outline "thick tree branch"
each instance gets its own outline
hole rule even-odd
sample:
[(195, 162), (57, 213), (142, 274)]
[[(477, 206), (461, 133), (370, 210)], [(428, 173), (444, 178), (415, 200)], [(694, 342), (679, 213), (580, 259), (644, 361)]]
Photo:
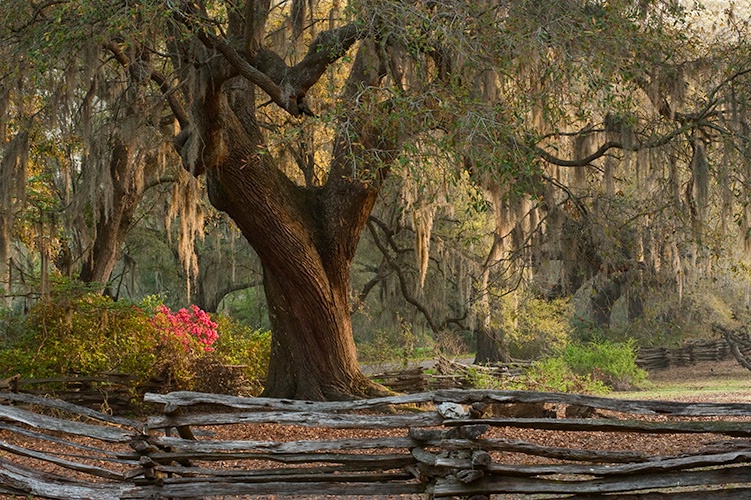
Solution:
[(407, 249), (399, 247), (394, 238), (395, 232), (383, 221), (375, 216), (371, 215), (368, 220), (369, 222), (378, 226), (381, 230), (386, 238), (390, 248), (397, 254), (403, 254), (408, 253), (413, 251), (413, 249)]
[(278, 105), (294, 116), (299, 116), (300, 114), (295, 102), (291, 102), (283, 96), (280, 86), (276, 83), (267, 75), (249, 63), (230, 43), (223, 39), (211, 36), (205, 33), (202, 33), (198, 36), (207, 47), (218, 50), (238, 73), (252, 83), (256, 85), (260, 88)]
[(690, 121), (666, 134), (646, 142), (639, 143), (632, 145), (627, 145), (618, 141), (607, 141), (600, 146), (594, 153), (582, 158), (569, 160), (560, 158), (553, 155), (548, 152), (540, 146), (532, 146), (534, 153), (545, 161), (554, 165), (565, 167), (583, 167), (602, 157), (612, 149), (631, 151), (637, 151), (656, 148), (667, 144), (677, 137), (698, 127), (698, 122)]
[(250, 60), (246, 58), (226, 40), (209, 34), (205, 30), (198, 31), (198, 36), (206, 46), (218, 50), (239, 74), (263, 90), (274, 102), (293, 116), (308, 115), (312, 114), (304, 100), (307, 92), (318, 81), (330, 64), (342, 57), (347, 51), (363, 34), (353, 23), (340, 28), (323, 32), (312, 42), (307, 54), (300, 63), (290, 67), (273, 51), (262, 49), (256, 51)]
[(252, 53), (260, 46), (263, 33), (263, 29), (270, 10), (270, 0), (246, 0), (244, 8), (244, 21), (243, 46), (245, 51)]
[(318, 81), (329, 65), (341, 58), (355, 42), (364, 36), (365, 32), (352, 23), (338, 28), (320, 33), (311, 44), (307, 53), (303, 60), (291, 68), (286, 81), (304, 93)]

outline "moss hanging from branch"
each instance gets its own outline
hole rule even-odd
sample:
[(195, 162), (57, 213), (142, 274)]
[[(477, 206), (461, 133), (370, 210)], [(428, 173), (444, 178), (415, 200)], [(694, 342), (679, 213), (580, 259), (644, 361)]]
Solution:
[(429, 257), (431, 242), (431, 237), (434, 219), (437, 209), (436, 205), (431, 204), (422, 206), (413, 212), (413, 218), (416, 235), (416, 252), (419, 270), (419, 290), (423, 289), (428, 269)]
[(165, 220), (168, 236), (170, 232), (170, 227), (175, 220), (179, 223), (178, 232), (177, 251), (185, 273), (187, 295), (190, 299), (192, 292), (192, 284), (199, 272), (198, 259), (195, 247), (195, 242), (202, 239), (204, 235), (204, 212), (202, 208), (203, 192), (199, 181), (192, 176), (186, 171), (181, 170), (178, 175), (178, 179), (173, 184), (172, 194)]
[(700, 223), (705, 219), (705, 213), (708, 205), (709, 197), (709, 183), (710, 179), (709, 164), (704, 144), (699, 140), (692, 141), (693, 152), (690, 166), (693, 178), (693, 193), (697, 222)]

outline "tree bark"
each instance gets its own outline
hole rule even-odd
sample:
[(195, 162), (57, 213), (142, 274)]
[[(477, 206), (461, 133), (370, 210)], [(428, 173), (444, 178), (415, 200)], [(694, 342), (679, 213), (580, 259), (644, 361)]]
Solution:
[(621, 281), (616, 277), (601, 276), (602, 281), (598, 284), (596, 279), (591, 297), (592, 313), (592, 322), (595, 327), (606, 329), (610, 327), (612, 309), (615, 303), (621, 295)]
[[(220, 168), (208, 170), (211, 202), (227, 211), (256, 251), (263, 265), (265, 290), (273, 334), (271, 361), (264, 395), (277, 397), (322, 400), (374, 395), (379, 389), (360, 372), (351, 327), (349, 297), (349, 269), (362, 228), (375, 200), (376, 192), (352, 182), (347, 196), (323, 195), (322, 188), (312, 191), (295, 185), (280, 177), (265, 157), (259, 159), (254, 167), (231, 161), (225, 162)], [(338, 206), (339, 217), (333, 220), (331, 204)], [(318, 197), (325, 197), (328, 203), (321, 203)]]

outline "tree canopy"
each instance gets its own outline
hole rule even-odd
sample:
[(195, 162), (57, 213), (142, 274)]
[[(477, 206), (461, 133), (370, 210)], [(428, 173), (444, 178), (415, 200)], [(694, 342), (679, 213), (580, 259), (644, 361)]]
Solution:
[[(748, 11), (732, 8), (710, 16), (676, 1), (512, 0), (495, 2), (354, 0), (348, 3), (316, 1), (125, 0), (36, 3), (7, 0), (0, 7), (3, 60), (0, 87), (3, 144), (0, 270), (10, 284), (12, 244), (23, 232), (17, 216), (25, 212), (37, 229), (35, 242), (45, 267), (52, 261), (84, 281), (109, 283), (129, 232), (141, 221), (157, 221), (167, 205), (166, 223), (180, 221), (175, 244), (187, 276), (200, 273), (196, 245), (212, 216), (201, 197), (204, 182), (211, 205), (231, 218), (259, 259), (274, 341), (266, 393), (271, 396), (331, 399), (381, 393), (358, 369), (351, 319), (351, 266), (365, 228), (387, 267), (396, 273), (404, 296), (421, 311), (434, 331), (474, 314), (479, 330), (490, 333), (494, 297), (525, 282), (551, 298), (590, 286), (594, 322), (607, 325), (614, 302), (649, 276), (669, 267), (680, 288), (688, 260), (708, 262), (729, 249), (728, 241), (748, 241), (748, 103), (751, 66), (748, 43)], [(439, 215), (456, 210), (452, 197), (489, 213), (490, 237), (474, 247), (465, 269), (475, 282), (436, 317), (413, 293), (422, 294), (440, 230)], [(417, 266), (411, 291), (391, 254), (398, 251), (393, 224), (404, 216), (376, 205), (380, 194), (392, 196), (386, 181), (396, 173), (402, 182), (400, 206), (410, 214)], [(26, 179), (47, 176), (31, 199)], [(633, 293), (629, 304), (637, 315), (639, 294)]]

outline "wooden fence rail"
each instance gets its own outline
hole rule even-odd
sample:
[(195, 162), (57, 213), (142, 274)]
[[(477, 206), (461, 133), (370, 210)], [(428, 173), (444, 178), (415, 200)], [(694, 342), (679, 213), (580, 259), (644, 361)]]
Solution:
[[(0, 493), (62, 499), (165, 498), (277, 495), (417, 495), (485, 498), (497, 493), (579, 496), (617, 494), (619, 498), (637, 498), (645, 490), (665, 491), (663, 498), (707, 498), (706, 490), (693, 496), (685, 487), (715, 488), (712, 498), (751, 498), (751, 404), (623, 400), (581, 395), (519, 391), (461, 390), (454, 389), (348, 402), (310, 402), (183, 392), (145, 395), (145, 400), (164, 409), (142, 421), (108, 415), (62, 401), (25, 394), (0, 392)], [(635, 436), (677, 436), (694, 433), (707, 434), (707, 446), (666, 456), (656, 450), (633, 450), (630, 445)], [(559, 433), (617, 433), (616, 446), (605, 449), (568, 445), (571, 434), (554, 442), (515, 439), (509, 430), (531, 428), (552, 437)], [(594, 418), (566, 418), (584, 410)]]
[(732, 357), (731, 347), (724, 338), (702, 340), (688, 343), (676, 348), (656, 347), (641, 347), (638, 352), (638, 356), (636, 361), (638, 365), (648, 371), (653, 371), (676, 366), (689, 366), (699, 362), (708, 361), (720, 361)]

